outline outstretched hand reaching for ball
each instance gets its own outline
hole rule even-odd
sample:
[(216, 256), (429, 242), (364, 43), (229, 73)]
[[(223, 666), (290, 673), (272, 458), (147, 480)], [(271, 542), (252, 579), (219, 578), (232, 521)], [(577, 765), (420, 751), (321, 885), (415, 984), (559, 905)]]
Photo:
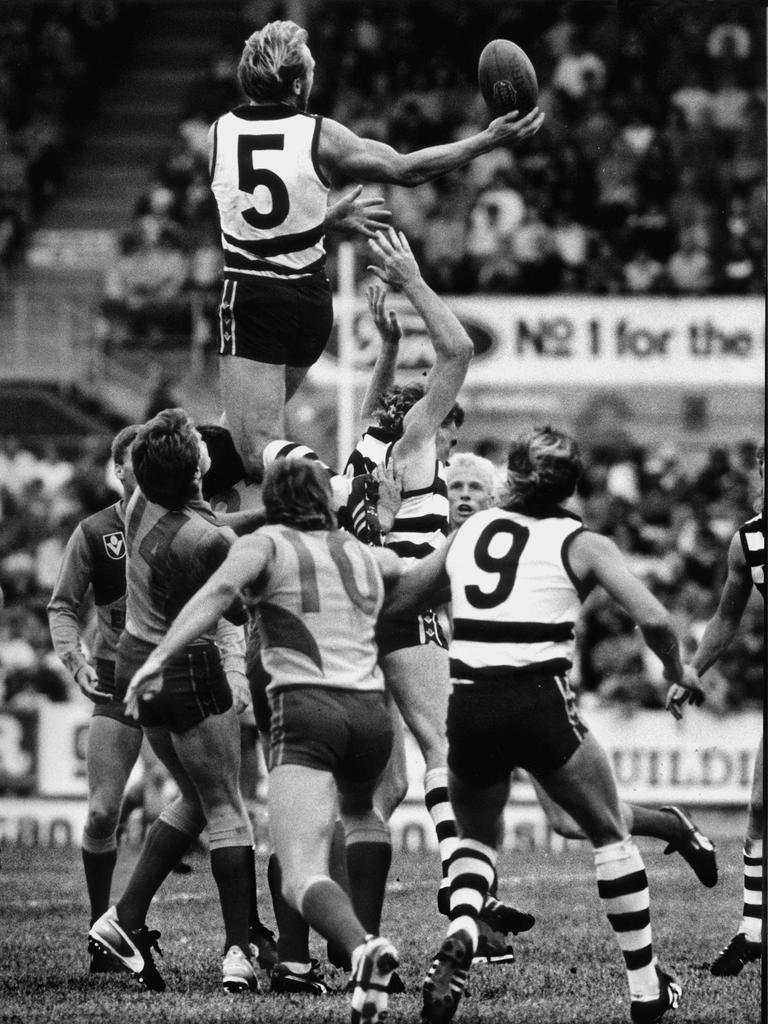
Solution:
[(378, 284), (369, 284), (367, 290), (368, 306), (375, 325), (384, 344), (397, 346), (402, 338), (402, 330), (395, 312), (391, 310), (387, 312), (385, 305), (387, 290)]
[(361, 235), (368, 238), (375, 237), (376, 232), (386, 227), (392, 215), (384, 206), (384, 199), (380, 196), (362, 196), (363, 185), (357, 185), (326, 210), (325, 231), (333, 230), (350, 235)]
[(373, 273), (382, 281), (395, 289), (406, 289), (421, 279), (420, 270), (408, 242), (403, 233), (389, 227), (386, 232), (378, 232), (374, 238), (369, 240), (369, 246), (384, 267), (369, 265), (367, 269)]
[(512, 111), (494, 119), (485, 131), (491, 136), (494, 147), (506, 144), (519, 142), (537, 133), (542, 126), (545, 114), (535, 107), (522, 117), (516, 109)]

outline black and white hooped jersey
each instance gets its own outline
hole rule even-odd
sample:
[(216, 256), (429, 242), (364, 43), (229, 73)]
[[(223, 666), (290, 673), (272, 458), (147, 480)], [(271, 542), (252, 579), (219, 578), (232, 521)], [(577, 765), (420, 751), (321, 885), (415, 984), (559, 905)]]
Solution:
[(765, 577), (765, 562), (766, 558), (765, 539), (765, 524), (764, 513), (760, 513), (748, 521), (739, 528), (739, 534), (746, 563), (749, 568), (755, 586), (764, 599), (766, 594)]
[(322, 118), (301, 112), (285, 105), (256, 105), (244, 104), (220, 117), (214, 124), (211, 163), (211, 187), (217, 202), (224, 253), (224, 278), (245, 280), (267, 277), (286, 279), (303, 277), (323, 269), (325, 263), (324, 230), (329, 184), (318, 163), (318, 147)]
[(543, 519), (504, 509), (494, 508), (476, 513), (459, 528), (447, 556), (446, 567), (451, 582), (453, 633), (449, 648), (452, 679), (459, 683), (509, 679), (534, 669), (561, 673), (569, 671), (573, 662), (574, 628), (581, 604), (581, 586), (570, 568), (567, 551), (573, 538), (584, 529), (579, 519), (566, 511)]
[[(402, 492), (402, 501), (391, 529), (384, 541), (384, 546), (393, 549), (401, 558), (422, 559), (442, 546), (449, 532), (449, 506), (444, 467), (440, 461), (436, 460), (433, 480), (426, 487)], [(380, 428), (371, 427), (362, 436), (355, 450), (347, 461), (346, 473), (353, 476), (373, 472), (379, 464), (386, 464), (396, 439), (392, 434)]]

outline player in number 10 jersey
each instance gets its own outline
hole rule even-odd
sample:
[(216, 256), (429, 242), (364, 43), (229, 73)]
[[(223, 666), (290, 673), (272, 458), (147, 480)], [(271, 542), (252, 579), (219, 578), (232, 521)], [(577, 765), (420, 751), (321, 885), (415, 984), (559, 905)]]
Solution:
[[(388, 985), (398, 957), (390, 942), (367, 933), (358, 909), (382, 901), (390, 851), (388, 829), (373, 805), (373, 793), (388, 760), (392, 744), (392, 726), (384, 699), (384, 680), (377, 663), (374, 629), (384, 595), (384, 575), (396, 576), (398, 559), (391, 551), (374, 551), (336, 528), (327, 474), (312, 461), (277, 459), (265, 473), (263, 497), (268, 525), (235, 543), (220, 569), (180, 612), (171, 629), (133, 679), (128, 693), (137, 699), (178, 652), (209, 628), (240, 593), (258, 610), (271, 716), (269, 760), (269, 819), (274, 848), (281, 867), (283, 895), (313, 928), (344, 951), (352, 965), (352, 1022), (374, 1024), (386, 1011)], [(350, 878), (351, 899), (328, 875), (328, 857), (339, 808), (349, 844), (363, 844), (370, 857), (369, 871)]]

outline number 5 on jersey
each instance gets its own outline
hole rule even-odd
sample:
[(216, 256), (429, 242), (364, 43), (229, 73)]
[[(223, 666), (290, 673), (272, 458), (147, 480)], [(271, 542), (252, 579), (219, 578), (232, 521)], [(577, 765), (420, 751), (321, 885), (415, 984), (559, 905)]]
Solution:
[(281, 178), (274, 172), (262, 167), (256, 167), (254, 157), (257, 152), (269, 150), (283, 150), (285, 137), (281, 134), (266, 134), (262, 135), (238, 135), (238, 189), (251, 194), (260, 186), (264, 186), (269, 191), (271, 199), (271, 210), (265, 214), (252, 207), (241, 214), (244, 220), (252, 227), (258, 229), (268, 229), (273, 228), (285, 221), (291, 208), (287, 187)]

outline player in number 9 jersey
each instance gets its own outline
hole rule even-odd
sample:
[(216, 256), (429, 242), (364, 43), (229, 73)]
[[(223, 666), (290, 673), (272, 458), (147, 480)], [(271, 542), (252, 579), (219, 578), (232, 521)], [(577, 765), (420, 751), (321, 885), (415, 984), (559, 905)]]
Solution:
[[(379, 922), (390, 855), (389, 831), (373, 804), (373, 794), (392, 750), (392, 726), (384, 699), (384, 680), (377, 664), (374, 628), (384, 595), (383, 574), (396, 575), (398, 559), (392, 552), (374, 551), (336, 528), (327, 474), (312, 461), (277, 459), (267, 471), (262, 492), (268, 525), (235, 543), (221, 568), (182, 610), (166, 636), (132, 680), (128, 695), (135, 701), (156, 678), (163, 665), (212, 624), (239, 594), (258, 609), (271, 715), (269, 798), (270, 827), (286, 899), (314, 929), (345, 952), (352, 965), (352, 1021), (375, 1023), (386, 1010), (388, 985), (398, 957), (388, 940), (373, 937), (366, 918)], [(358, 844), (366, 855), (367, 871), (350, 872), (351, 899), (328, 874), (328, 858), (338, 807), (350, 850)]]
[(455, 1013), (478, 941), (478, 918), (495, 871), (512, 770), (522, 766), (576, 821), (593, 844), (599, 893), (626, 962), (633, 1024), (654, 1023), (680, 1000), (680, 985), (657, 966), (652, 944), (648, 887), (642, 858), (629, 833), (608, 759), (577, 714), (567, 675), (572, 660), (574, 623), (581, 600), (598, 583), (637, 621), (649, 646), (663, 661), (665, 677), (672, 683), (699, 691), (694, 672), (682, 668), (678, 641), (666, 611), (640, 581), (630, 573), (613, 541), (583, 529), (560, 505), (573, 494), (582, 466), (576, 443), (566, 435), (546, 427), (511, 445), (508, 464), (509, 503), (503, 508), (477, 512), (462, 525), (442, 550), (413, 566), (393, 588), (391, 608), (409, 607), (448, 582), (451, 589), (454, 633), (450, 645), (452, 685), (447, 721), (449, 789), (459, 831), (459, 843), (450, 865), (450, 921), (448, 933), (425, 979), (423, 1019), (431, 1024), (445, 1024)]

